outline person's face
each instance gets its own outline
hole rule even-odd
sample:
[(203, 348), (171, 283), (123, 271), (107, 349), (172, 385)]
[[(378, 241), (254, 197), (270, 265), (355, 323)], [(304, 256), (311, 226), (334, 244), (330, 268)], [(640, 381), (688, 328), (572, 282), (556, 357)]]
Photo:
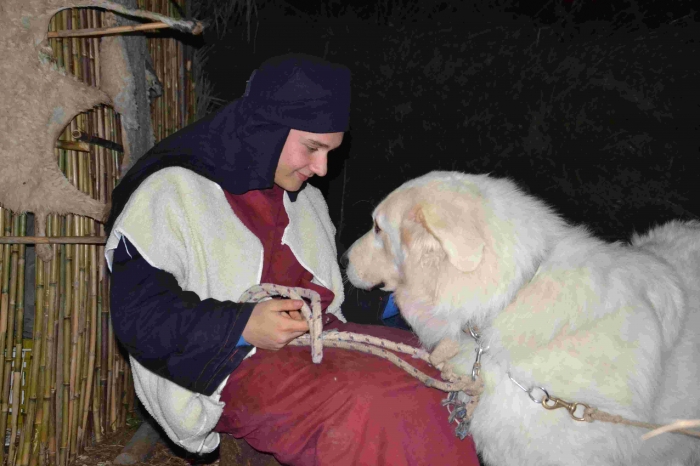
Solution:
[(342, 143), (344, 132), (330, 133), (313, 133), (291, 129), (284, 145), (275, 173), (274, 182), (286, 191), (298, 191), (306, 180), (314, 175), (325, 176), (327, 172), (327, 157), (329, 152), (337, 148)]

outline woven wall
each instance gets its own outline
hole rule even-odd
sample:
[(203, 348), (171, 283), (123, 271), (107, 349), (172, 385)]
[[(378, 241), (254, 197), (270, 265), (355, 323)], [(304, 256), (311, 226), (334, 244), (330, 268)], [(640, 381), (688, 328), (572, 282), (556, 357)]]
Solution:
[[(6, 357), (0, 364), (0, 432), (7, 432), (5, 446), (0, 452), (0, 464), (17, 465), (41, 464), (70, 465), (86, 447), (125, 427), (133, 415), (135, 399), (129, 366), (114, 338), (110, 320), (109, 297), (109, 276), (103, 256), (104, 229), (102, 224), (86, 216), (50, 214), (47, 218), (46, 236), (61, 239), (58, 244), (50, 244), (54, 257), (46, 262), (37, 257), (34, 241), (14, 240), (0, 246), (0, 345)], [(55, 161), (72, 185), (94, 199), (107, 203), (123, 169), (125, 132), (120, 115), (110, 106), (101, 105), (74, 117), (56, 142)], [(192, 76), (192, 51), (167, 32), (148, 32), (147, 46), (158, 83), (149, 83), (150, 89), (162, 89), (161, 95), (152, 94), (151, 115), (156, 142), (192, 120), (195, 107)], [(86, 85), (100, 87), (100, 35), (86, 38), (49, 38), (53, 66), (75, 76)], [(49, 31), (101, 28), (114, 23), (103, 9), (74, 8), (60, 11), (51, 20)], [(34, 236), (32, 213), (13, 212), (0, 206), (0, 238)], [(140, 1), (138, 7), (178, 18), (185, 2), (180, 0), (179, 5), (164, 1)], [(143, 56), (129, 56), (127, 60), (143, 60)]]

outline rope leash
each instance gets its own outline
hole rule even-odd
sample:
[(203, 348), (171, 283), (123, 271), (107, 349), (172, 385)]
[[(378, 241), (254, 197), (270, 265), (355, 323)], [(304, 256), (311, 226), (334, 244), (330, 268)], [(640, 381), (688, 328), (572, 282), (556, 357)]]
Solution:
[(700, 431), (686, 429), (682, 427), (687, 424), (689, 428), (699, 423), (696, 421), (679, 421), (678, 424), (681, 428), (676, 428), (675, 424), (666, 425), (662, 425), (630, 420), (617, 415), (614, 415), (589, 407), (585, 409), (583, 417), (586, 422), (600, 421), (628, 425), (653, 430), (642, 437), (646, 439), (658, 434), (668, 432), (681, 434), (693, 437), (700, 438)]
[[(321, 362), (323, 354), (321, 337), (323, 324), (320, 303), (320, 295), (314, 291), (299, 287), (289, 287), (266, 283), (252, 286), (241, 295), (240, 302), (259, 302), (266, 298), (276, 296), (281, 296), (303, 301), (301, 310), (302, 314), (308, 322), (312, 357), (312, 361), (317, 364)], [(311, 310), (306, 300), (301, 298), (307, 298), (311, 303)]]
[[(508, 373), (509, 379), (528, 395), (532, 401), (549, 410), (564, 408), (568, 411), (573, 420), (592, 423), (594, 421), (598, 421), (626, 425), (648, 429), (653, 431), (644, 435), (642, 439), (647, 439), (659, 434), (669, 432), (700, 438), (700, 431), (686, 429), (686, 427), (693, 427), (698, 425), (699, 421), (679, 421), (673, 424), (665, 425), (656, 424), (626, 419), (621, 416), (608, 413), (579, 402), (568, 402), (556, 397), (550, 395), (546, 389), (540, 386), (534, 386), (527, 388), (515, 379)], [(538, 399), (532, 393), (537, 390), (543, 392), (542, 398)], [(581, 416), (577, 416), (576, 412), (581, 411), (579, 408), (583, 408)]]
[[(309, 334), (300, 336), (288, 344), (295, 346), (311, 346), (312, 361), (317, 364), (321, 362), (323, 354), (323, 346), (349, 349), (375, 355), (391, 362), (419, 380), (427, 386), (447, 392), (457, 392), (462, 391), (473, 398), (467, 405), (467, 413), (471, 413), (475, 407), (478, 396), (483, 390), (483, 383), (481, 378), (461, 377), (451, 374), (443, 373), (447, 381), (439, 380), (431, 377), (417, 369), (391, 351), (407, 354), (424, 361), (430, 365), (429, 355), (425, 350), (396, 342), (367, 335), (348, 332), (330, 331), (322, 331), (322, 318), (319, 293), (306, 289), (297, 287), (288, 287), (271, 284), (252, 285), (241, 297), (240, 302), (258, 302), (265, 298), (273, 296), (281, 296), (304, 301), (301, 311), (309, 323)], [(307, 303), (301, 297), (311, 301), (311, 309)]]
[[(397, 352), (407, 354), (433, 365), (427, 352), (422, 349), (380, 338), (351, 332), (323, 331), (320, 297), (318, 293), (308, 289), (270, 284), (260, 284), (249, 288), (239, 299), (243, 302), (258, 302), (271, 296), (281, 296), (300, 300), (304, 303), (301, 312), (309, 324), (309, 334), (303, 335), (288, 343), (294, 346), (311, 346), (312, 361), (317, 364), (322, 361), (324, 346), (354, 350), (377, 356), (389, 361), (430, 387), (450, 393), (442, 403), (450, 412), (449, 423), (457, 422), (456, 435), (462, 439), (468, 434), (468, 425), (484, 387), (480, 374), (480, 356), (487, 349), (481, 346), (479, 334), (470, 327), (469, 331), (478, 344), (477, 355), (471, 377), (461, 377), (444, 371), (440, 374), (447, 382), (433, 378), (420, 371), (392, 352)], [(561, 408), (565, 408), (574, 420), (588, 422), (599, 421), (633, 426), (653, 430), (642, 437), (646, 439), (666, 432), (682, 434), (700, 438), (700, 432), (685, 428), (698, 426), (699, 421), (681, 421), (668, 425), (661, 425), (626, 419), (620, 416), (607, 413), (578, 402), (570, 403), (552, 396), (542, 387), (525, 388), (508, 374), (509, 378), (524, 391), (535, 402), (550, 410)], [(545, 393), (539, 401), (531, 395), (534, 389), (540, 389)], [(584, 407), (583, 414), (579, 417), (575, 414), (579, 407)], [(465, 401), (458, 392), (462, 392), (469, 396), (469, 400)], [(307, 298), (311, 303), (311, 309), (306, 300), (301, 298)]]

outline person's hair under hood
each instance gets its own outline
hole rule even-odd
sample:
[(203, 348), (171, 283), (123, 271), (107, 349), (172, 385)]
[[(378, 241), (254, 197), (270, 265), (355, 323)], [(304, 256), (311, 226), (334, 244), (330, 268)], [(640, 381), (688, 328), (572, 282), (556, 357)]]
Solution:
[(251, 190), (273, 187), (276, 166), (290, 129), (316, 133), (345, 132), (349, 127), (350, 99), (350, 72), (346, 67), (330, 63), (315, 57), (299, 54), (291, 54), (266, 60), (251, 76), (244, 95), (215, 113), (207, 116), (164, 139), (142, 156), (119, 182), (112, 194), (112, 208), (106, 226), (107, 235), (132, 194), (147, 177), (161, 169), (176, 166), (187, 168), (213, 181), (232, 194), (242, 194)]

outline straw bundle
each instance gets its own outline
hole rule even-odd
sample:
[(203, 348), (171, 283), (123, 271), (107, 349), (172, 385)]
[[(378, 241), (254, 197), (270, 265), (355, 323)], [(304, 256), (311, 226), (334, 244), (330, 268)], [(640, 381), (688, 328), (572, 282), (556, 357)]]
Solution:
[[(0, 346), (5, 356), (0, 363), (0, 432), (6, 432), (5, 448), (0, 448), (0, 465), (69, 465), (89, 445), (124, 427), (133, 412), (135, 399), (129, 364), (118, 349), (111, 325), (109, 303), (109, 278), (104, 260), (104, 246), (99, 241), (71, 240), (76, 237), (104, 237), (104, 226), (91, 218), (75, 215), (51, 215), (47, 218), (46, 235), (57, 240), (43, 242), (53, 249), (53, 259), (45, 263), (37, 256), (33, 279), (35, 290), (33, 339), (23, 339), (25, 280), (25, 256), (35, 251), (26, 245), (40, 241), (28, 236), (26, 215), (0, 207), (0, 237), (12, 237), (0, 242)], [(119, 115), (107, 106), (100, 106), (76, 116), (57, 141), (55, 152), (57, 164), (66, 177), (77, 189), (95, 199), (108, 202), (120, 175), (122, 132)], [(194, 117), (195, 102), (191, 74), (193, 52), (165, 33), (156, 32), (148, 41), (158, 79), (163, 83), (164, 94), (152, 102), (153, 125), (157, 141), (180, 128)], [(99, 37), (56, 37), (49, 40), (56, 66), (90, 86), (99, 86)], [(78, 29), (97, 29), (103, 26), (105, 12), (98, 9), (76, 8), (59, 11), (51, 22), (49, 31), (55, 32)], [(181, 16), (172, 2), (161, 0), (140, 1), (140, 8), (174, 17)]]

